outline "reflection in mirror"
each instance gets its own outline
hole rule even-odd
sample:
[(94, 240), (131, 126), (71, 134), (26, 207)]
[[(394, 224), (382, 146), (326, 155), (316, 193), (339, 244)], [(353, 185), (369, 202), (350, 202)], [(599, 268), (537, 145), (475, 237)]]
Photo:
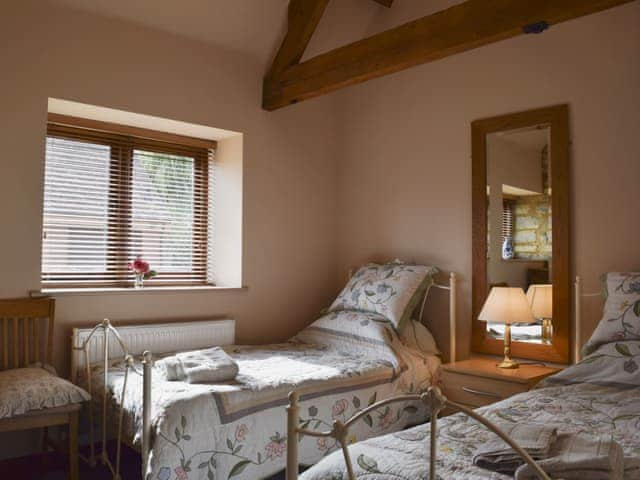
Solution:
[[(487, 264), (488, 286), (521, 287), (525, 292), (536, 321), (528, 324), (512, 324), (511, 329), (512, 340), (533, 343), (550, 343), (553, 329), (551, 269), (552, 262), (551, 161), (549, 154), (549, 127), (545, 124), (522, 129), (496, 132), (487, 135), (486, 147), (487, 171)], [(487, 323), (487, 330), (490, 337), (500, 339), (504, 337), (504, 325)]]

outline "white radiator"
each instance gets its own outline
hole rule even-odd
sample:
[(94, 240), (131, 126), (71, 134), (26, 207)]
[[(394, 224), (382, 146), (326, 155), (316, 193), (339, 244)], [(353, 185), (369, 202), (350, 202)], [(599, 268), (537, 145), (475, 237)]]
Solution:
[[(230, 319), (212, 320), (166, 323), (152, 323), (137, 325), (113, 325), (126, 346), (129, 353), (136, 356), (141, 354), (145, 351), (150, 351), (154, 356), (159, 354), (217, 346), (232, 345), (235, 340), (235, 320)], [(87, 346), (87, 350), (90, 364), (104, 360), (104, 330), (100, 329), (93, 336)], [(76, 348), (80, 348), (94, 328), (79, 329), (73, 328), (72, 345)], [(72, 374), (84, 367), (84, 353), (80, 350), (73, 350), (72, 355)], [(112, 334), (109, 339), (109, 358), (123, 356), (123, 351), (117, 341)]]

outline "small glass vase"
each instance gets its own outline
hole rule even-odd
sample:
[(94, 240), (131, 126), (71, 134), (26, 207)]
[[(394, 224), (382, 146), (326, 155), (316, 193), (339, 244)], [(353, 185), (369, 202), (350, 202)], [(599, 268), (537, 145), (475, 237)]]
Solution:
[(137, 289), (141, 289), (143, 288), (144, 280), (144, 274), (142, 273), (135, 273), (135, 279), (134, 288)]

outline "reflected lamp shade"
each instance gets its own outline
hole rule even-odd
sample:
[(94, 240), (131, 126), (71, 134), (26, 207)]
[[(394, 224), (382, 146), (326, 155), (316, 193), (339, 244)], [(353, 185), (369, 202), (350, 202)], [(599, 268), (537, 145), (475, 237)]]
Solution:
[(504, 324), (523, 323), (529, 323), (536, 322), (523, 289), (518, 287), (493, 287), (477, 319), (488, 322)]
[(528, 289), (526, 296), (532, 312), (535, 318), (549, 319), (553, 317), (552, 286), (551, 284), (533, 284)]

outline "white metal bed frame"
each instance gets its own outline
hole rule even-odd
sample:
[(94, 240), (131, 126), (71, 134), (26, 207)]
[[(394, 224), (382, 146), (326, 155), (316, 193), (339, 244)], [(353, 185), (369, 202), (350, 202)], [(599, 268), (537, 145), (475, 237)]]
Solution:
[[(151, 408), (151, 385), (153, 360), (151, 352), (142, 347), (150, 343), (161, 353), (165, 353), (174, 348), (199, 348), (211, 345), (208, 339), (216, 335), (215, 345), (227, 345), (233, 343), (235, 336), (235, 321), (228, 319), (121, 326), (117, 330), (107, 318), (91, 329), (73, 329), (72, 342), (72, 381), (76, 384), (80, 370), (84, 372), (87, 389), (92, 396), (89, 406), (89, 425), (90, 447), (89, 456), (82, 458), (93, 467), (98, 460), (109, 469), (114, 480), (121, 480), (120, 471), (121, 447), (123, 440), (122, 432), (124, 409), (117, 412), (116, 445), (115, 465), (111, 460), (106, 449), (109, 412), (108, 411), (108, 382), (109, 361), (115, 358), (123, 358), (125, 365), (124, 384), (119, 405), (123, 404), (129, 373), (137, 374), (143, 378), (143, 407), (141, 444), (140, 451), (142, 459), (142, 478), (145, 478), (148, 456), (150, 448), (151, 428), (150, 414)], [(103, 361), (104, 377), (101, 424), (102, 438), (100, 456), (96, 456), (94, 429), (94, 416), (92, 382), (90, 366), (99, 360)], [(135, 368), (135, 355), (141, 358), (142, 370)], [(115, 346), (110, 341), (110, 334), (115, 338)]]
[[(102, 400), (102, 442), (99, 460), (108, 467), (114, 480), (121, 480), (120, 471), (121, 447), (123, 439), (122, 432), (124, 409), (121, 408), (118, 414), (116, 437), (117, 442), (115, 464), (111, 460), (106, 449), (108, 415), (108, 380), (109, 362), (114, 356), (114, 350), (109, 341), (109, 334), (113, 335), (125, 363), (124, 385), (122, 390), (120, 406), (123, 404), (126, 391), (127, 380), (130, 373), (143, 376), (143, 404), (141, 446), (140, 451), (142, 459), (142, 479), (145, 476), (150, 449), (151, 427), (151, 389), (153, 358), (151, 351), (146, 348), (142, 353), (142, 372), (135, 367), (135, 359), (119, 331), (110, 323), (109, 319), (105, 319), (90, 330), (74, 329), (72, 339), (72, 381), (76, 382), (79, 371), (84, 370), (88, 391), (92, 391), (90, 367), (98, 358), (98, 353), (103, 363), (104, 372), (104, 384)], [(456, 273), (450, 272), (448, 285), (433, 283), (433, 288), (449, 291), (450, 362), (456, 360)], [(89, 457), (84, 459), (93, 467), (96, 463), (96, 453), (93, 424), (94, 418), (93, 399), (89, 404), (90, 451)], [(176, 324), (148, 324), (137, 328), (169, 327)], [(428, 290), (423, 299), (420, 312), (420, 322), (422, 319), (425, 305), (429, 292)], [(140, 350), (140, 339), (133, 336), (132, 340), (137, 342), (137, 349)], [(132, 327), (121, 327), (121, 330)]]
[(600, 292), (594, 293), (582, 293), (582, 282), (580, 276), (576, 276), (574, 284), (574, 308), (575, 312), (574, 335), (574, 343), (573, 347), (574, 353), (574, 363), (578, 363), (582, 357), (581, 343), (582, 341), (582, 299), (590, 297), (598, 297), (602, 295)]
[(449, 400), (443, 395), (438, 387), (430, 387), (427, 391), (421, 394), (410, 394), (395, 396), (375, 403), (355, 414), (345, 421), (335, 420), (330, 431), (319, 432), (299, 427), (299, 398), (298, 393), (294, 391), (290, 393), (289, 398), (290, 402), (287, 408), (287, 455), (286, 480), (298, 480), (298, 443), (302, 435), (317, 437), (331, 437), (339, 443), (343, 454), (348, 480), (356, 480), (347, 444), (348, 432), (350, 426), (368, 413), (391, 403), (403, 401), (421, 401), (426, 407), (430, 415), (430, 435), (429, 480), (436, 480), (437, 436), (437, 420), (440, 413), (444, 408), (452, 408), (461, 412), (477, 421), (495, 433), (514, 449), (534, 470), (539, 478), (543, 480), (550, 480), (550, 478), (528, 453), (496, 425), (476, 412), (460, 404)]
[[(457, 277), (454, 272), (450, 272), (449, 279), (449, 284), (445, 285), (434, 283), (432, 287), (443, 290), (449, 291), (449, 331), (450, 335), (449, 340), (449, 362), (456, 362), (456, 310), (457, 288)], [(424, 309), (428, 295), (428, 291), (423, 300), (420, 312), (420, 321), (422, 321)]]

